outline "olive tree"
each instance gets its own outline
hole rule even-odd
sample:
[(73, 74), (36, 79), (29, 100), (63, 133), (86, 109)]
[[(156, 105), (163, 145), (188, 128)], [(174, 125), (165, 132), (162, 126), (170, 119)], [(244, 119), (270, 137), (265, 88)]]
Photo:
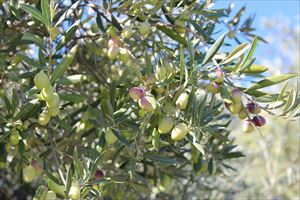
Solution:
[(297, 89), (287, 92), (285, 87), (277, 93), (268, 93), (262, 89), (298, 76), (294, 73), (267, 76), (267, 67), (255, 63), (254, 53), (257, 43), (264, 42), (263, 38), (254, 35), (251, 16), (241, 23), (244, 6), (231, 17), (232, 7), (224, 9), (213, 9), (211, 0), (201, 1), (192, 0), (186, 1), (173, 0), (159, 1), (148, 0), (142, 1), (129, 0), (103, 1), (74, 0), (70, 1), (39, 0), (23, 1), (10, 0), (2, 2), (0, 24), (0, 67), (1, 83), (0, 126), (1, 194), (3, 198), (13, 196), (17, 198), (32, 197), (36, 199), (104, 199), (179, 198), (189, 198), (193, 193), (190, 186), (196, 184), (195, 188), (210, 189), (210, 184), (205, 184), (210, 176), (221, 177), (233, 170), (229, 160), (244, 156), (242, 152), (237, 150), (228, 128), (233, 117), (238, 116), (241, 132), (262, 135), (259, 128), (268, 124), (260, 113), (265, 112), (271, 115), (296, 117), (299, 110), (299, 97)]

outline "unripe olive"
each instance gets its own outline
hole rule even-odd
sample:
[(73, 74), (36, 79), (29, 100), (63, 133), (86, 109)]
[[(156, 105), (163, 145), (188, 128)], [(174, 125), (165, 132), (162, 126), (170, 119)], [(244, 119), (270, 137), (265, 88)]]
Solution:
[(48, 111), (50, 116), (52, 117), (56, 117), (59, 113), (60, 110), (58, 105), (53, 107), (48, 107)]
[(129, 91), (129, 96), (133, 99), (137, 100), (142, 98), (143, 97), (145, 92), (143, 88), (139, 87), (132, 87)]
[(178, 109), (185, 109), (187, 105), (189, 97), (189, 96), (188, 94), (184, 92), (185, 93), (180, 94), (180, 95), (176, 101), (176, 105), (180, 108)]
[(224, 73), (222, 69), (218, 67), (215, 72), (216, 77), (215, 82), (218, 83), (222, 83), (224, 78)]
[(35, 170), (33, 166), (30, 165), (23, 168), (23, 180), (28, 183), (33, 181), (36, 176)]
[(117, 138), (110, 128), (108, 128), (105, 133), (105, 137), (106, 143), (110, 144), (114, 144), (117, 140)]
[(247, 106), (248, 111), (253, 114), (259, 114), (261, 111), (261, 109), (257, 103), (251, 102), (252, 103), (248, 103)]
[(209, 84), (208, 84), (206, 88), (208, 91), (214, 94), (216, 94), (220, 92), (220, 88), (219, 84), (218, 84), (214, 82), (213, 82)]
[(174, 140), (180, 140), (184, 139), (187, 134), (188, 130), (188, 129), (187, 125), (183, 123), (180, 123), (176, 125), (175, 126), (172, 130), (171, 135), (171, 139)]
[(233, 114), (237, 114), (242, 108), (242, 104), (240, 102), (238, 103), (232, 103), (228, 104), (230, 103), (225, 103), (226, 108)]
[(10, 141), (13, 145), (17, 145), (19, 142), (20, 136), (17, 130), (13, 130), (10, 135), (9, 139)]
[(174, 28), (177, 33), (185, 33), (186, 32), (185, 21), (180, 19), (178, 19), (175, 21)]
[(169, 117), (164, 117), (159, 123), (158, 127), (158, 131), (160, 134), (164, 134), (170, 132), (173, 127), (174, 124), (172, 119)]
[(57, 196), (56, 198), (56, 193), (50, 190), (50, 191), (47, 192), (45, 199), (48, 200), (56, 200)]
[(38, 119), (38, 123), (43, 126), (47, 125), (49, 123), (50, 119), (51, 118), (49, 113), (48, 112), (44, 112), (40, 114)]
[(50, 81), (47, 75), (47, 74), (42, 71), (40, 71), (40, 72), (36, 74), (34, 78), (34, 82), (37, 88), (42, 89), (49, 86), (50, 85)]
[(122, 36), (126, 39), (130, 38), (133, 34), (133, 31), (131, 27), (127, 26), (123, 28), (122, 32)]
[(31, 166), (33, 166), (35, 170), (35, 174), (36, 176), (40, 176), (42, 174), (43, 170), (42, 166), (36, 161), (34, 160), (31, 161)]
[(57, 107), (59, 103), (59, 99), (60, 99), (58, 94), (56, 93), (54, 93), (52, 97), (53, 98), (48, 99), (46, 102), (47, 106), (50, 107)]
[(116, 39), (112, 38), (114, 39), (109, 39), (108, 43), (108, 47), (116, 46), (117, 44)]
[(150, 94), (143, 96), (140, 100), (139, 98), (139, 102), (138, 102), (140, 107), (144, 110), (148, 112), (151, 112), (155, 110), (157, 105), (156, 104), (156, 99)]
[(151, 29), (151, 25), (147, 22), (142, 22), (144, 23), (141, 23), (139, 27), (139, 31), (141, 35), (146, 35), (150, 33)]
[(115, 60), (118, 56), (119, 52), (119, 48), (116, 44), (115, 46), (111, 46), (108, 50), (108, 56), (110, 60)]
[(69, 197), (73, 200), (79, 200), (80, 198), (80, 188), (78, 184), (77, 183), (73, 183), (70, 189), (69, 193)]
[(125, 48), (121, 48), (119, 54), (119, 58), (125, 65), (127, 63), (130, 58), (130, 56), (129, 51)]
[(42, 98), (46, 100), (47, 101), (53, 98), (54, 92), (54, 88), (50, 85), (48, 85), (48, 86), (42, 89), (41, 94)]
[(245, 110), (243, 109), (241, 109), (238, 113), (238, 114), (239, 119), (243, 120), (241, 119), (246, 119), (248, 116)]
[(255, 126), (261, 127), (265, 125), (266, 123), (266, 121), (264, 117), (257, 115), (258, 116), (254, 116), (252, 120), (252, 122), (253, 122)]
[(248, 133), (253, 132), (254, 131), (254, 127), (251, 121), (247, 120), (243, 123), (242, 130), (243, 128), (243, 132)]
[(237, 88), (235, 88), (235, 89), (231, 91), (231, 97), (233, 101), (239, 103), (237, 102), (241, 102), (241, 98), (242, 92)]

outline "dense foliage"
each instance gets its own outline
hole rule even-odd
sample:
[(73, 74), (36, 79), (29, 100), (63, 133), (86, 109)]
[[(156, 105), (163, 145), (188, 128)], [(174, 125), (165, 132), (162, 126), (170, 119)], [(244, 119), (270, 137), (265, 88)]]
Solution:
[(156, 1), (89, 1), (85, 0), (62, 2), (46, 0), (25, 2), (10, 0), (0, 5), (0, 62), (1, 90), (0, 111), (1, 186), (0, 197), (7, 198), (12, 196), (20, 198), (32, 195), (37, 199), (69, 198), (74, 199), (91, 199), (100, 197), (116, 199), (165, 198), (188, 198), (190, 186), (196, 184), (196, 188), (209, 188), (208, 176), (224, 176), (233, 169), (229, 160), (244, 156), (242, 152), (236, 150), (228, 128), (235, 113), (244, 125), (239, 130), (253, 134), (268, 123), (260, 114), (262, 110), (274, 115), (293, 118), (299, 116), (299, 97), (297, 88), (286, 92), (286, 87), (274, 94), (269, 94), (261, 89), (280, 83), (298, 75), (284, 74), (265, 77), (268, 68), (255, 63), (254, 51), (258, 42), (265, 42), (262, 38), (254, 35), (250, 17), (241, 22), (244, 7), (231, 17), (232, 9), (213, 9), (211, 1), (180, 1), (176, 0)]

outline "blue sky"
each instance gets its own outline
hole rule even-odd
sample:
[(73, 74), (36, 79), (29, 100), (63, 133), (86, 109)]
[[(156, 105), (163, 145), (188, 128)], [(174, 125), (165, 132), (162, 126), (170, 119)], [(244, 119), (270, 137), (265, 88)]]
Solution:
[[(251, 15), (256, 15), (252, 26), (257, 29), (254, 33), (261, 36), (266, 39), (271, 39), (269, 44), (259, 43), (254, 56), (256, 56), (256, 64), (260, 64), (271, 65), (266, 67), (276, 68), (277, 72), (281, 71), (288, 72), (288, 69), (279, 69), (279, 65), (282, 68), (282, 63), (287, 63), (292, 65), (295, 60), (295, 54), (298, 53), (295, 49), (290, 49), (289, 51), (283, 50), (281, 45), (287, 40), (288, 36), (276, 31), (282, 30), (281, 28), (285, 26), (294, 30), (299, 29), (300, 9), (300, 0), (235, 0), (231, 1), (227, 0), (217, 0), (213, 8), (226, 8), (231, 4), (229, 3), (234, 3), (234, 9), (233, 7), (232, 17), (242, 6), (246, 5), (246, 11), (243, 16), (242, 20)], [(270, 30), (262, 25), (264, 20), (269, 20), (277, 25), (274, 27), (278, 30)], [(297, 42), (295, 39), (295, 43), (299, 42), (299, 36)]]

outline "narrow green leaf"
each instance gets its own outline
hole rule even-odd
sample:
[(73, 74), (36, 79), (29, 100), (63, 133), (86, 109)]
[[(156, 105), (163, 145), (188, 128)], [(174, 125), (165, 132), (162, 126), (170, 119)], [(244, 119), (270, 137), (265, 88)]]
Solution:
[(59, 93), (60, 100), (61, 98), (62, 100), (74, 103), (78, 103), (83, 102), (86, 98), (82, 95), (74, 93)]
[(15, 17), (19, 20), (20, 18), (20, 13), (18, 9), (16, 7), (9, 5), (9, 8)]
[(199, 151), (202, 155), (205, 155), (205, 151), (203, 147), (201, 147), (203, 146), (198, 143), (193, 143), (193, 144)]
[(289, 94), (288, 99), (286, 103), (285, 107), (283, 111), (283, 113), (287, 113), (293, 106), (295, 102), (297, 97), (296, 94), (295, 90), (296, 89), (292, 88)]
[(289, 84), (289, 82), (287, 82), (281, 90), (281, 91), (278, 97), (277, 101), (282, 100), (283, 96), (284, 98), (285, 92)]
[(63, 196), (65, 195), (64, 193), (64, 189), (65, 187), (56, 183), (52, 180), (49, 178), (47, 182), (49, 189), (58, 194)]
[(202, 65), (205, 65), (217, 52), (223, 43), (224, 40), (227, 33), (225, 33), (219, 37), (208, 51), (206, 54), (205, 58), (203, 60)]
[(72, 12), (76, 9), (79, 4), (81, 0), (76, 1), (78, 2), (73, 3), (71, 7), (64, 12), (60, 17), (58, 21), (56, 23), (54, 27), (58, 27), (62, 22), (70, 16)]
[(77, 51), (78, 45), (75, 45), (63, 59), (56, 67), (52, 73), (51, 78), (51, 82), (53, 82), (57, 79), (61, 77), (66, 71), (71, 64), (72, 63)]
[(73, 39), (74, 36), (76, 31), (77, 30), (80, 23), (80, 20), (77, 20), (66, 32), (66, 33), (59, 42), (56, 47), (56, 51), (58, 51), (60, 49), (72, 39)]
[(239, 70), (240, 71), (244, 72), (246, 70), (251, 67), (254, 62), (255, 62), (256, 58), (252, 58), (249, 60), (244, 64), (243, 64)]
[(45, 20), (47, 24), (46, 25), (49, 30), (51, 27), (51, 21), (52, 21), (51, 17), (50, 4), (50, 0), (43, 0), (41, 1), (42, 15)]
[(161, 31), (169, 37), (178, 42), (186, 46), (187, 46), (187, 41), (176, 32), (169, 28), (164, 25), (160, 24), (159, 24), (155, 27), (157, 27), (157, 29)]
[(24, 33), (23, 37), (22, 35), (22, 40), (25, 41), (33, 42), (35, 44), (39, 47), (43, 49), (44, 51), (45, 49), (44, 42), (39, 36), (29, 33)]
[(240, 152), (231, 152), (227, 154), (223, 157), (226, 159), (228, 159), (235, 158), (244, 157), (245, 155)]
[(124, 144), (124, 145), (129, 146), (130, 144), (127, 139), (123, 136), (121, 134), (117, 129), (112, 128), (111, 131), (112, 129), (112, 131), (118, 139), (118, 140)]
[(72, 179), (73, 175), (72, 166), (71, 166), (68, 168), (66, 180), (65, 193), (68, 194), (70, 190), (72, 183)]
[(243, 64), (244, 65), (245, 65), (247, 61), (251, 58), (256, 48), (257, 40), (257, 36), (255, 36), (254, 40), (253, 38), (253, 43), (252, 41), (251, 47), (247, 55)]
[(211, 157), (208, 163), (208, 171), (211, 176), (213, 174), (213, 170), (214, 166), (212, 158)]
[(279, 75), (275, 75), (262, 80), (253, 85), (246, 90), (247, 91), (263, 88), (268, 87), (274, 85), (275, 85), (282, 82), (292, 78), (298, 76), (298, 74), (283, 74)]
[(268, 69), (269, 68), (259, 65), (252, 64), (252, 65), (243, 70), (242, 70), (239, 72), (250, 74), (259, 74), (267, 71)]
[(17, 57), (18, 57), (27, 64), (31, 67), (39, 68), (41, 67), (39, 63), (31, 58), (30, 58), (26, 55), (25, 54), (17, 53)]
[(160, 164), (172, 165), (177, 163), (177, 160), (175, 158), (171, 158), (162, 156), (154, 155), (146, 154), (145, 157), (155, 162), (162, 163)]
[(220, 63), (222, 64), (226, 64), (239, 57), (246, 52), (249, 47), (249, 44), (247, 43), (243, 43), (241, 44), (235, 48), (232, 52), (231, 51), (227, 57), (226, 55), (226, 58)]
[(42, 15), (39, 10), (36, 9), (36, 8), (29, 5), (24, 4), (20, 4), (21, 9), (22, 9), (29, 14), (33, 15), (31, 16), (33, 17), (41, 22), (47, 27), (47, 22), (46, 20)]

